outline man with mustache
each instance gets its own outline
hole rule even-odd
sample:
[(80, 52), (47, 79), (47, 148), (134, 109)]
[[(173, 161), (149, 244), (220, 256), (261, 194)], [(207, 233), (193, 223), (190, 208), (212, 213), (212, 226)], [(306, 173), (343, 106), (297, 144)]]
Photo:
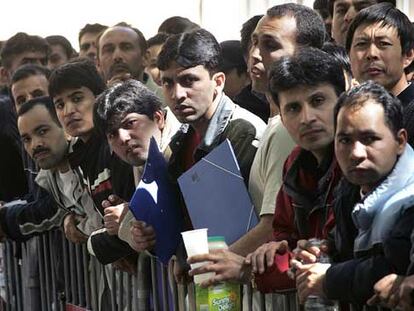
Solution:
[(405, 74), (404, 69), (410, 65), (414, 58), (414, 29), (410, 21), (406, 15), (389, 3), (380, 3), (360, 11), (353, 21), (349, 29), (346, 42), (346, 48), (350, 57), (352, 71), (357, 81), (361, 83), (365, 81), (372, 80), (385, 87), (389, 92), (398, 97), (404, 108), (404, 121), (408, 131), (408, 142), (412, 145), (414, 142), (414, 129), (412, 125), (414, 122), (414, 109), (412, 109), (414, 97), (414, 84), (408, 82)]
[(147, 43), (145, 38), (141, 31), (123, 22), (116, 25), (105, 30), (97, 39), (98, 59), (98, 67), (104, 79), (108, 85), (112, 85), (117, 82), (129, 79), (134, 79), (142, 82), (158, 96), (163, 100), (162, 91), (153, 80), (151, 76), (143, 71), (148, 61), (146, 57)]

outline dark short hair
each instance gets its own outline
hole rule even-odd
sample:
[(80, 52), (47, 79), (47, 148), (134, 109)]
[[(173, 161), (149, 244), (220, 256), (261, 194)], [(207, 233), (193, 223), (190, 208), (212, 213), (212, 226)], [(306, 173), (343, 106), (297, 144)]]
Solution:
[(328, 8), (328, 0), (315, 0), (313, 4), (313, 9), (319, 11), (322, 18), (325, 19), (331, 16), (332, 16)]
[(220, 43), (221, 48), (222, 52), (222, 60), (220, 70), (227, 74), (232, 70), (236, 69), (239, 76), (242, 74), (247, 72), (247, 65), (242, 52), (240, 41), (236, 40), (228, 40)]
[(49, 93), (51, 97), (53, 97), (68, 89), (76, 89), (82, 87), (86, 87), (96, 96), (103, 92), (105, 90), (106, 86), (96, 68), (95, 64), (89, 58), (76, 58), (54, 69), (51, 74), (49, 80)]
[(39, 75), (43, 75), (48, 80), (51, 72), (47, 67), (45, 67), (35, 64), (27, 64), (18, 68), (14, 73), (11, 79), (11, 84), (13, 84), (19, 81), (27, 78), (31, 76)]
[(1, 51), (0, 58), (1, 56), (3, 66), (7, 69), (11, 68), (12, 63), (16, 56), (26, 52), (39, 52), (43, 53), (47, 56), (49, 52), (49, 46), (46, 40), (38, 36), (29, 35), (23, 32), (19, 32), (7, 40), (3, 46)]
[(296, 22), (296, 43), (301, 46), (310, 46), (318, 48), (321, 48), (327, 37), (325, 25), (320, 15), (315, 11), (310, 8), (303, 5), (292, 3), (286, 3), (288, 4), (277, 5), (269, 9), (266, 14), (269, 18), (281, 18), (285, 16), (290, 16), (294, 18)]
[(56, 124), (61, 128), (62, 126), (57, 116), (53, 101), (50, 96), (41, 96), (43, 97), (38, 97), (30, 100), (21, 105), (21, 106), (17, 114), (18, 116), (19, 117), (23, 115), (32, 109), (36, 106), (44, 106), (48, 111), (51, 117)]
[(398, 98), (390, 93), (382, 86), (372, 81), (367, 81), (354, 87), (347, 92), (342, 94), (339, 98), (334, 111), (335, 120), (334, 118), (335, 129), (336, 131), (337, 123), (337, 119), (339, 112), (343, 107), (362, 106), (366, 101), (370, 99), (383, 106), (385, 122), (396, 138), (400, 129), (404, 128), (403, 113), (402, 104)]
[(325, 42), (322, 48), (322, 50), (334, 57), (341, 65), (344, 71), (346, 71), (348, 75), (353, 76), (349, 57), (348, 53), (347, 53), (345, 48), (336, 44), (332, 42)]
[(171, 36), (164, 45), (158, 57), (157, 65), (160, 70), (167, 70), (173, 61), (185, 68), (194, 67), (200, 65), (204, 66), (206, 70), (208, 70), (211, 75), (218, 71), (222, 60), (221, 49), (219, 44), (216, 39), (211, 33), (204, 29), (201, 28), (193, 31)]
[(55, 45), (60, 45), (63, 49), (68, 59), (72, 58), (74, 53), (74, 50), (71, 44), (68, 39), (63, 36), (59, 35), (53, 35), (45, 38), (48, 43), (50, 46)]
[(340, 63), (331, 56), (325, 52), (315, 48), (306, 47), (298, 50), (293, 56), (285, 56), (272, 64), (269, 74), (269, 89), (276, 104), (279, 105), (278, 93), (282, 91), (286, 91), (296, 87), (305, 86), (316, 86), (325, 83), (332, 85), (338, 97), (345, 89), (345, 80)]
[(162, 104), (160, 99), (142, 83), (131, 78), (130, 80), (114, 85), (102, 93), (97, 99), (94, 108), (94, 123), (95, 127), (100, 133), (105, 135), (118, 128), (121, 121), (128, 113), (136, 113), (146, 115), (149, 119), (153, 120), (154, 112), (162, 110)]
[(108, 26), (97, 23), (91, 24), (87, 23), (80, 31), (78, 37), (78, 42), (80, 43), (82, 37), (85, 33), (89, 33), (98, 34), (104, 31), (104, 30), (108, 28)]
[[(334, 8), (334, 2), (337, 0), (328, 0), (328, 8), (331, 15), (333, 18)], [(396, 6), (396, 0), (377, 0), (377, 3), (380, 3), (385, 2), (390, 3), (394, 6)]]
[(240, 31), (241, 38), (240, 42), (243, 54), (246, 59), (248, 56), (251, 45), (251, 37), (259, 21), (264, 15), (263, 14), (261, 15), (256, 15), (247, 20), (245, 23), (244, 22)]
[(412, 24), (406, 15), (390, 3), (380, 3), (371, 6), (360, 11), (356, 16), (350, 25), (349, 28), (346, 39), (346, 48), (348, 52), (350, 51), (354, 34), (357, 28), (362, 25), (370, 25), (379, 23), (384, 27), (392, 27), (396, 29), (398, 34), (403, 55), (405, 55), (411, 51), (414, 47), (414, 32)]
[(147, 48), (149, 48), (156, 45), (160, 45), (164, 44), (169, 37), (170, 35), (166, 33), (159, 33), (154, 36), (148, 39), (147, 42)]
[(200, 26), (187, 18), (179, 16), (174, 16), (169, 18), (168, 18), (162, 22), (158, 29), (158, 33), (177, 34), (194, 30), (200, 28)]

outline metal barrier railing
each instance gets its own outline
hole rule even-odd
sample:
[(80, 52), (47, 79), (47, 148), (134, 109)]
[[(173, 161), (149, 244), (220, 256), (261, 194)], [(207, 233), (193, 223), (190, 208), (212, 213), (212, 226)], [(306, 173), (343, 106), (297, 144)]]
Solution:
[[(179, 310), (195, 311), (195, 299), (194, 284), (185, 285), (174, 283), (172, 275), (172, 269), (165, 267), (152, 256), (145, 253), (139, 254), (137, 262), (137, 274), (133, 275), (113, 269), (111, 265), (104, 266), (93, 257), (88, 254), (86, 245), (76, 245), (69, 242), (59, 229), (34, 238), (25, 243), (6, 242), (4, 246), (6, 310), (20, 311), (33, 310), (57, 311), (72, 310), (114, 311)], [(299, 310), (295, 293), (280, 295), (264, 295), (257, 292), (253, 294), (251, 287), (246, 286), (244, 290), (244, 299), (243, 304), (247, 310), (275, 310), (292, 311)], [(38, 268), (38, 282), (37, 293), (40, 300), (36, 303), (32, 303), (37, 299), (29, 299), (25, 292), (28, 285), (26, 272), (26, 268), (31, 264)], [(35, 251), (27, 246), (30, 244), (35, 244)]]

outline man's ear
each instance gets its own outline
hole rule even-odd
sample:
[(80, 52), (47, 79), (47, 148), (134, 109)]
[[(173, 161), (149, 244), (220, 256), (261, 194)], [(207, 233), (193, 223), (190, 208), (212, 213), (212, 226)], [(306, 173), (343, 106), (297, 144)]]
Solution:
[(154, 112), (153, 117), (154, 121), (156, 124), (158, 128), (158, 129), (162, 131), (165, 125), (165, 114), (162, 110), (158, 110)]
[(404, 56), (403, 63), (404, 69), (410, 65), (414, 59), (414, 49), (412, 49)]
[(225, 74), (222, 72), (218, 72), (213, 75), (212, 79), (215, 83), (215, 88), (217, 93), (223, 91), (225, 83)]
[(397, 134), (397, 137), (396, 137), (398, 145), (398, 155), (401, 155), (404, 151), (405, 147), (407, 143), (408, 137), (407, 131), (404, 129), (400, 129)]

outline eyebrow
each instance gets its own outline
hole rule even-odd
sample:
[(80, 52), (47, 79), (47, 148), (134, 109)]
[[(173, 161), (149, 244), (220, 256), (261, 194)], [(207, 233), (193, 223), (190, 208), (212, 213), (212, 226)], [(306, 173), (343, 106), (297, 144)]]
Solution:
[(68, 97), (72, 97), (72, 96), (80, 94), (81, 95), (83, 95), (83, 92), (79, 90), (77, 90), (73, 92), (68, 95)]

